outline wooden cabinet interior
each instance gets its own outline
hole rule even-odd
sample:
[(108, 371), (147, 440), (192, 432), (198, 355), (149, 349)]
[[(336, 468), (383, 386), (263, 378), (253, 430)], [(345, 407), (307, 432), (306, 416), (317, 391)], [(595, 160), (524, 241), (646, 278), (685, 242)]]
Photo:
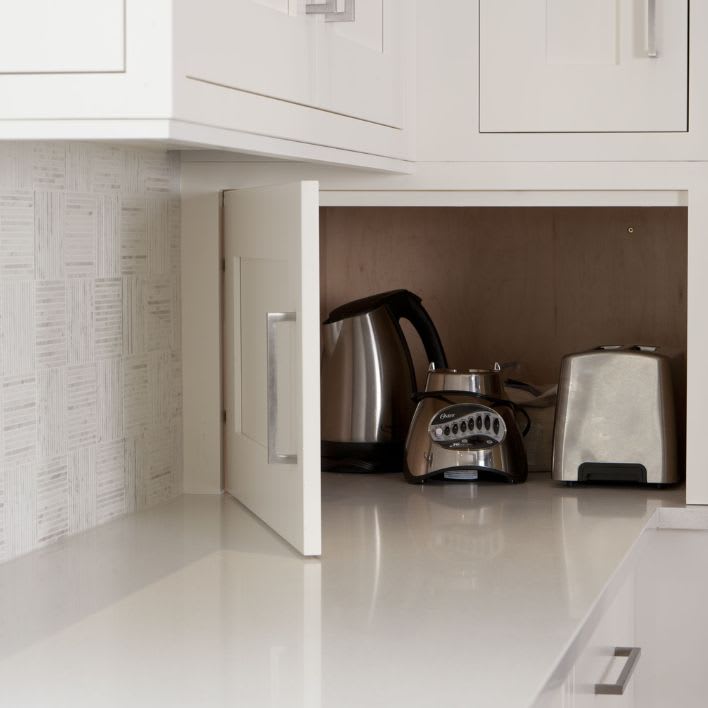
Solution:
[[(419, 294), (439, 329), (451, 367), (487, 367), (496, 362), (521, 362), (520, 375), (534, 383), (556, 383), (562, 355), (607, 343), (654, 344), (680, 352), (676, 374), (680, 400), (685, 386), (687, 242), (687, 209), (680, 207), (628, 208), (359, 208), (332, 207), (320, 209), (321, 315), (342, 303), (380, 291), (405, 287)], [(426, 365), (422, 348), (416, 341), (412, 348), (419, 385), (423, 382)]]

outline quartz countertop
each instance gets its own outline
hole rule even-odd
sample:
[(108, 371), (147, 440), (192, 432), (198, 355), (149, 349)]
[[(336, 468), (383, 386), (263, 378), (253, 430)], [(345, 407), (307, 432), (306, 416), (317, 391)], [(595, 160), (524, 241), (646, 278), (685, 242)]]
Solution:
[(0, 566), (0, 703), (11, 707), (211, 706), (339, 708), (358, 707), (523, 707), (531, 704), (607, 582), (658, 506), (684, 506), (684, 489), (655, 490), (630, 487), (565, 488), (538, 474), (522, 485), (447, 483), (410, 486), (398, 475), (323, 475), (323, 558), (303, 559), (231, 497), (184, 496), (161, 506), (123, 518)]

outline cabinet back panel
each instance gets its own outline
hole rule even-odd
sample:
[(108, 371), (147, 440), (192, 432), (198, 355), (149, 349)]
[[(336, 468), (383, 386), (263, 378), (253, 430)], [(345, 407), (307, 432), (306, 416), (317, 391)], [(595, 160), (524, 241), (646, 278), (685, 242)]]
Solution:
[[(495, 361), (523, 363), (519, 375), (534, 383), (555, 383), (563, 354), (609, 343), (657, 344), (683, 353), (677, 373), (681, 390), (685, 374), (686, 328), (687, 212), (686, 208), (330, 208), (321, 209), (321, 303), (323, 315), (344, 302), (384, 290), (404, 287), (419, 294), (437, 325), (453, 368), (488, 367)], [(422, 348), (417, 341), (412, 348), (419, 382), (423, 381), (426, 366)]]

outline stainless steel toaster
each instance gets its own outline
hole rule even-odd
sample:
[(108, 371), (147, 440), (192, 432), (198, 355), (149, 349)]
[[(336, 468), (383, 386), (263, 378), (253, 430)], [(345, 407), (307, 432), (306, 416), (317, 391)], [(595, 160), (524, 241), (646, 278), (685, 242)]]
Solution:
[(678, 481), (676, 414), (669, 356), (664, 355), (655, 347), (614, 345), (565, 356), (562, 361), (555, 421), (552, 477), (557, 480), (567, 482), (632, 482), (661, 485)]

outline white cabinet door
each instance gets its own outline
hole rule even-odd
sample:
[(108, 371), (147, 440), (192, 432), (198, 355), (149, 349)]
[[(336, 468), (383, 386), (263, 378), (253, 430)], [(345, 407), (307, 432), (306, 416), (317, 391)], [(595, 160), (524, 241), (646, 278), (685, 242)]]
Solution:
[(225, 273), (224, 292), (225, 478), (226, 489), (305, 556), (321, 554), (319, 380), (319, 281), (318, 182), (303, 182), (289, 185), (229, 191), (224, 196), (224, 243)]
[(499, 0), (480, 0), (480, 132), (646, 132), (687, 130), (688, 34), (688, 0)]
[(357, 0), (355, 4), (355, 18), (353, 22), (326, 22), (319, 17), (318, 43), (320, 59), (318, 65), (318, 104), (325, 110), (400, 129), (403, 124), (405, 85), (404, 44), (411, 12), (410, 3), (399, 0)]
[(304, 13), (301, 0), (202, 0), (198, 3), (184, 2), (180, 5), (184, 18), (184, 26), (188, 28), (187, 41), (181, 50), (187, 53), (184, 62), (185, 72), (189, 78), (231, 89), (310, 106), (316, 104), (316, 46), (315, 41), (316, 23)]
[(60, 0), (21, 0), (21, 2), (6, 2), (1, 4), (0, 27), (0, 73), (120, 72), (124, 70), (125, 29), (124, 24), (125, 0)]

